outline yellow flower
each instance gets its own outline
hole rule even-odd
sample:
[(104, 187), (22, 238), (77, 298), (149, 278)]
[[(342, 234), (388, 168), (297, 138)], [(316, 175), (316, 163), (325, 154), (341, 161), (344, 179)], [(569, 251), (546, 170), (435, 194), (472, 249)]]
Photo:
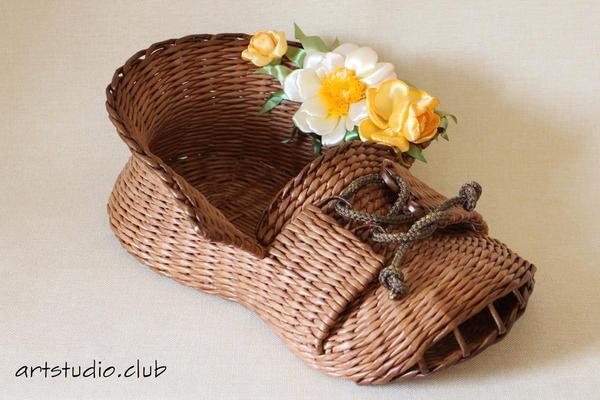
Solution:
[(280, 31), (259, 31), (250, 40), (248, 48), (242, 52), (242, 58), (245, 60), (250, 61), (256, 66), (261, 67), (269, 64), (274, 60), (283, 57), (287, 50), (287, 43), (285, 33)]
[(363, 120), (358, 128), (362, 140), (380, 143), (394, 147), (403, 153), (408, 150), (411, 142), (416, 144), (427, 142), (435, 136), (441, 117), (433, 111), (439, 104), (439, 100), (420, 90), (409, 87), (406, 83), (400, 80), (388, 80), (376, 88), (368, 88), (366, 94), (368, 113), (368, 117)]

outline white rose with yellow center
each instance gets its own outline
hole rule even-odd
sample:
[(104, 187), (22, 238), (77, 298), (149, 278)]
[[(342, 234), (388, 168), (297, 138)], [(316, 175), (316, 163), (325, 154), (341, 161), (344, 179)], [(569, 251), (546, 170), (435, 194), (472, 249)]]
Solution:
[(308, 52), (304, 60), (303, 68), (295, 70), (287, 76), (283, 84), (285, 93), (289, 100), (303, 103), (293, 117), (296, 126), (303, 132), (313, 132), (320, 136), (324, 145), (331, 146), (343, 141), (346, 132), (351, 130), (367, 117), (366, 92), (368, 88), (377, 87), (384, 81), (397, 78), (391, 63), (379, 63), (377, 54), (370, 47), (360, 47), (354, 44), (346, 43), (327, 53), (312, 51)]

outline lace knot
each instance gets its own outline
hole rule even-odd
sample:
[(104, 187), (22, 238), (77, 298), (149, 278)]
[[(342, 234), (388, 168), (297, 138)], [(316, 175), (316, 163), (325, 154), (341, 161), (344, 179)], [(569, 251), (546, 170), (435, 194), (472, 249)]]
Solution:
[(467, 211), (474, 211), (476, 204), (480, 197), (482, 192), (482, 189), (480, 184), (476, 182), (470, 182), (462, 185), (459, 191), (459, 195), (463, 201), (463, 208)]
[(390, 292), (389, 295), (391, 299), (398, 299), (404, 296), (408, 290), (408, 287), (405, 281), (404, 274), (391, 266), (389, 266), (383, 269), (382, 269), (379, 275), (379, 282)]

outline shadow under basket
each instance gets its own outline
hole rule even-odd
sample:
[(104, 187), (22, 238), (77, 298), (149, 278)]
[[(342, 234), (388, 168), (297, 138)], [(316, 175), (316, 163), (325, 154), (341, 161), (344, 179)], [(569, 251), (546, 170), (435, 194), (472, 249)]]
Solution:
[[(127, 250), (148, 267), (181, 283), (244, 305), (265, 320), (294, 352), (308, 364), (328, 374), (365, 384), (385, 383), (398, 378), (423, 376), (471, 357), (504, 336), (524, 310), (532, 290), (535, 267), (486, 234), (486, 228), (475, 233), (457, 222), (456, 229), (434, 234), (437, 251), (425, 243), (412, 251), (406, 266), (406, 279), (415, 281), (406, 299), (390, 301), (376, 278), (392, 254), (392, 248), (379, 248), (338, 220), (326, 199), (336, 195), (357, 177), (379, 171), (383, 160), (397, 160), (388, 147), (363, 143), (351, 143), (325, 150), (323, 156), (315, 157), (311, 138), (300, 135), (288, 145), (281, 142), (290, 137), (296, 104), (285, 101), (266, 115), (256, 114), (271, 94), (282, 89), (270, 76), (254, 73), (255, 67), (239, 57), (248, 44), (247, 34), (193, 35), (158, 43), (133, 55), (115, 74), (107, 90), (107, 109), (112, 122), (132, 154), (117, 181), (108, 203), (111, 228)], [(390, 198), (378, 188), (366, 192), (357, 205), (370, 212), (384, 212), (390, 205)], [(404, 168), (404, 177), (426, 207), (444, 198), (415, 178)], [(464, 216), (485, 225), (478, 213)]]

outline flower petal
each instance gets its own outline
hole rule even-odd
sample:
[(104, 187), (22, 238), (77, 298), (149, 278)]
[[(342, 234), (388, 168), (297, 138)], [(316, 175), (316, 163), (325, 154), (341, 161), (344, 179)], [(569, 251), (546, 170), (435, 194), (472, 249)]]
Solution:
[(323, 136), (333, 131), (336, 127), (339, 121), (339, 117), (324, 117), (326, 118), (321, 117), (307, 116), (306, 120), (309, 127), (310, 127), (311, 131), (321, 136)]
[(371, 87), (375, 87), (388, 80), (392, 80), (397, 78), (396, 74), (394, 71), (394, 66), (390, 63), (377, 63), (372, 71), (369, 72), (365, 77), (361, 79), (364, 83)]
[(293, 117), (293, 121), (296, 126), (303, 132), (307, 133), (311, 132), (311, 130), (307, 122), (308, 113), (305, 112), (299, 109), (294, 115)]
[(389, 119), (396, 106), (403, 106), (407, 99), (410, 91), (410, 88), (403, 81), (397, 80), (385, 81), (377, 90), (370, 88), (367, 92), (367, 97), (370, 91), (374, 93), (369, 102), (370, 112), (373, 107), (381, 117), (386, 120)]
[(345, 43), (338, 46), (335, 50), (334, 48), (333, 52), (340, 54), (345, 57), (350, 53), (355, 50), (359, 48), (359, 46), (353, 43)]
[(311, 116), (325, 118), (328, 114), (328, 110), (325, 104), (324, 104), (319, 96), (315, 96), (305, 101), (302, 105), (301, 105), (299, 109)]
[(327, 52), (324, 56), (322, 60), (314, 68), (318, 76), (322, 79), (328, 74), (336, 70), (336, 69), (344, 66), (344, 57), (337, 53), (331, 52)]
[(411, 142), (415, 142), (419, 139), (421, 132), (421, 126), (416, 113), (415, 106), (411, 104), (408, 108), (408, 114), (406, 120), (403, 125), (402, 134)]
[(356, 103), (350, 104), (348, 116), (351, 121), (356, 125), (357, 125), (364, 119), (368, 116), (368, 111), (366, 101), (364, 99)]
[(249, 48), (252, 48), (261, 54), (266, 56), (271, 55), (276, 45), (275, 38), (273, 35), (268, 32), (258, 32), (252, 37), (250, 41)]
[(283, 88), (284, 92), (288, 98), (288, 99), (292, 101), (299, 102), (303, 100), (300, 94), (297, 82), (302, 70), (298, 69), (291, 72), (285, 79), (283, 83)]
[(368, 114), (370, 119), (379, 129), (383, 129), (387, 128), (387, 121), (391, 112), (391, 107), (390, 110), (384, 109), (383, 112), (387, 112), (387, 115), (382, 115), (382, 111), (377, 108), (377, 88), (369, 88), (366, 92), (366, 97), (368, 110)]
[(265, 56), (261, 54), (257, 51), (253, 49), (245, 49), (241, 55), (242, 59), (247, 61), (251, 61), (255, 66), (262, 67), (270, 63), (274, 59), (269, 56)]
[(298, 69), (291, 72), (286, 78), (283, 85), (284, 92), (291, 101), (301, 102), (316, 95), (320, 87), (320, 80), (312, 69)]
[(334, 129), (330, 132), (322, 136), (322, 144), (326, 146), (332, 146), (337, 144), (343, 141), (345, 136), (346, 130), (345, 118), (340, 118), (337, 124)]
[(314, 69), (322, 60), (325, 54), (325, 53), (317, 51), (309, 51), (306, 55), (303, 62), (303, 68), (307, 68)]
[(347, 54), (345, 65), (346, 68), (354, 70), (356, 74), (360, 77), (366, 76), (375, 66), (376, 62), (377, 64), (378, 57), (375, 51), (368, 47), (361, 47)]
[(439, 104), (439, 100), (426, 92), (422, 90), (411, 88), (409, 94), (409, 98), (411, 103), (415, 104), (416, 110), (418, 114), (431, 110), (435, 109)]
[(391, 135), (383, 132), (374, 133), (371, 137), (371, 140), (377, 143), (385, 144), (396, 148), (401, 152), (405, 152), (409, 150), (410, 144), (406, 138), (401, 135)]
[(371, 141), (388, 145), (396, 148), (402, 152), (408, 151), (410, 145), (407, 139), (403, 136), (399, 134), (394, 134), (388, 130), (380, 130), (370, 119), (366, 119), (359, 125), (359, 134), (362, 141)]
[(393, 105), (392, 112), (389, 117), (388, 121), (388, 125), (390, 129), (394, 132), (401, 132), (403, 128), (407, 122), (410, 116), (410, 110), (412, 107), (409, 103), (405, 102), (395, 102)]
[(320, 88), (320, 80), (314, 70), (308, 69), (301, 69), (298, 77), (297, 84), (298, 90), (303, 102), (304, 101), (317, 95)]
[(344, 120), (344, 123), (346, 131), (350, 131), (354, 129), (355, 125), (355, 124), (349, 116), (350, 115), (346, 115), (346, 116), (339, 117)]
[(273, 51), (273, 55), (277, 57), (278, 58), (280, 58), (284, 56), (287, 50), (287, 44), (285, 32), (281, 31), (269, 31), (269, 33), (271, 33), (275, 39), (276, 45), (275, 49)]
[(359, 128), (359, 135), (362, 141), (370, 141), (373, 134), (380, 132), (382, 130), (369, 119), (365, 119), (360, 123)]
[(433, 139), (437, 133), (437, 129), (440, 123), (441, 119), (439, 115), (432, 111), (431, 111), (422, 117), (425, 118), (425, 125), (421, 133), (421, 137), (413, 143), (423, 143), (429, 141)]

